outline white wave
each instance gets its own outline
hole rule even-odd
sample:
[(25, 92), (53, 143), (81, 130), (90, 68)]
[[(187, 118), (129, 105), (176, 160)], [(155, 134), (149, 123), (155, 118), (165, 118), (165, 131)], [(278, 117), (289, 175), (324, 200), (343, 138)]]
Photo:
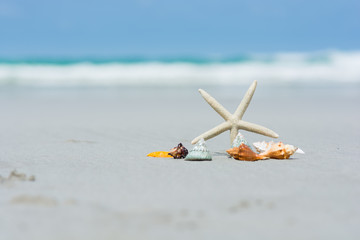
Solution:
[(209, 63), (205, 64), (149, 62), (128, 64), (124, 63), (110, 63), (102, 64), (80, 63), (68, 65), (10, 64), (0, 64), (0, 85), (41, 86), (94, 86), (139, 85), (189, 85), (208, 84), (221, 85), (244, 84), (256, 79), (263, 82), (272, 83), (307, 82), (326, 82), (355, 83), (360, 82), (360, 52), (353, 52), (347, 53), (336, 52), (325, 55), (326, 60), (316, 61), (311, 61), (315, 54), (292, 53), (274, 54), (271, 61), (264, 61), (258, 56), (260, 60), (254, 61), (230, 63)]

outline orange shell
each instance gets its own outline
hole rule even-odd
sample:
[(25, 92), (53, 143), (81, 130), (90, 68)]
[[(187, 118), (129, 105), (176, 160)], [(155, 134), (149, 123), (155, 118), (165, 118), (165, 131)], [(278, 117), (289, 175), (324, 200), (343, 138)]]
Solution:
[(156, 151), (158, 152), (153, 152), (148, 154), (147, 156), (150, 157), (154, 157), (167, 158), (171, 158), (173, 157), (167, 154), (170, 152), (160, 151)]
[(259, 155), (265, 156), (270, 158), (279, 159), (288, 159), (291, 155), (295, 153), (296, 150), (297, 149), (290, 145), (285, 145), (281, 142), (277, 143), (275, 143), (271, 145), (270, 149), (269, 149)]
[(265, 159), (269, 158), (268, 157), (257, 154), (251, 150), (248, 146), (243, 143), (238, 147), (235, 147), (227, 150), (226, 152), (231, 155), (234, 159), (248, 161), (255, 161)]

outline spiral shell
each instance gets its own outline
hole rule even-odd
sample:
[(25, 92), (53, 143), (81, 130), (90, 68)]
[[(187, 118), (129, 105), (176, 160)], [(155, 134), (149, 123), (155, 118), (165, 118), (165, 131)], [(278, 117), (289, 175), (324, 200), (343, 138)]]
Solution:
[(239, 130), (238, 133), (231, 146), (231, 148), (235, 147), (239, 147), (241, 144), (245, 144), (246, 145), (251, 149), (252, 149), (250, 145), (243, 135), (242, 135)]
[(212, 160), (212, 157), (210, 152), (207, 148), (205, 144), (205, 140), (203, 139), (201, 139), (189, 153), (186, 157), (185, 160), (196, 161), (201, 161)]
[(168, 154), (174, 158), (174, 159), (178, 159), (185, 158), (188, 154), (188, 150), (181, 144), (183, 143), (179, 143), (178, 146), (171, 149)]

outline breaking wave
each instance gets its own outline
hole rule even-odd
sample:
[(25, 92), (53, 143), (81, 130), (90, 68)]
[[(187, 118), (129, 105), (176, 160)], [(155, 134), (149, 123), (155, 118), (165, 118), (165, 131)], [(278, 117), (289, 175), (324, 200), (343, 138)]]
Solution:
[(73, 60), (0, 60), (0, 86), (14, 85), (19, 86), (34, 86), (39, 87), (56, 86), (119, 86), (128, 85), (132, 86), (155, 85), (173, 86), (180, 85), (197, 85), (201, 84), (214, 85), (236, 85), (247, 84), (253, 80), (258, 80), (268, 84), (285, 83), (310, 83), (315, 82), (360, 83), (360, 52), (332, 52), (330, 53), (283, 53), (267, 55), (255, 55), (224, 59), (186, 59), (182, 58), (174, 59), (144, 59), (94, 60), (89, 59)]

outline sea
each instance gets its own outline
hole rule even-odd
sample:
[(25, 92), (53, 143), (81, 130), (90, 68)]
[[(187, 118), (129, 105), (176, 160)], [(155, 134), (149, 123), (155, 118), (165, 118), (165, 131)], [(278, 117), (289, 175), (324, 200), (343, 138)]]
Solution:
[(22, 58), (0, 58), (0, 87), (102, 87), (125, 86), (172, 86), (213, 85), (217, 86), (248, 85), (250, 81), (257, 80), (269, 85), (278, 84), (296, 85), (301, 84), (351, 84), (360, 85), (360, 51), (327, 51), (325, 52), (289, 52), (266, 54), (245, 54), (227, 57), (144, 57), (140, 56), (120, 57), (90, 57), (76, 58), (72, 57)]

